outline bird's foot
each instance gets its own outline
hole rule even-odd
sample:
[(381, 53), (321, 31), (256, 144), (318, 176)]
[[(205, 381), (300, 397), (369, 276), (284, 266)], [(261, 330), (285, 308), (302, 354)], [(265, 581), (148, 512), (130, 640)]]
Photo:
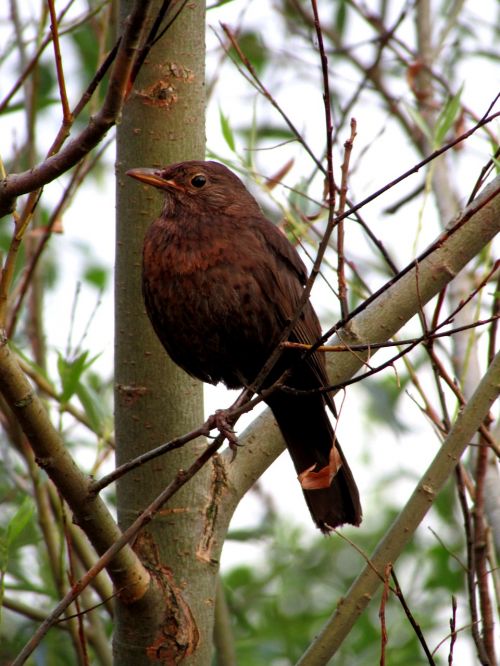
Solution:
[(221, 435), (222, 435), (227, 439), (229, 447), (233, 453), (232, 459), (234, 460), (237, 450), (240, 445), (237, 438), (231, 422), (227, 416), (227, 410), (218, 410), (208, 418), (208, 425), (209, 429), (217, 429)]

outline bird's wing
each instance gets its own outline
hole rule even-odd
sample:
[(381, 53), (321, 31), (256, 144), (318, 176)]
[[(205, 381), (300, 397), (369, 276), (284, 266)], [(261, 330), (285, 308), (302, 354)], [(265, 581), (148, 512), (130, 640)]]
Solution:
[[(283, 328), (294, 315), (299, 303), (307, 277), (307, 270), (296, 250), (276, 226), (264, 218), (256, 220), (256, 226), (261, 236), (262, 241), (272, 252), (277, 263), (276, 269), (272, 271), (276, 290), (268, 294), (279, 317), (283, 321)], [(299, 319), (289, 339), (304, 344), (313, 344), (321, 335), (321, 329), (319, 321), (311, 304), (307, 302)], [(316, 352), (307, 358), (305, 362), (315, 377), (317, 385), (324, 386), (328, 385), (325, 360), (321, 352)]]
[(277, 259), (291, 272), (294, 277), (301, 285), (305, 285), (307, 278), (307, 271), (305, 266), (297, 251), (277, 227), (263, 216), (260, 218), (255, 219), (256, 227), (256, 231), (260, 233), (261, 239), (264, 245), (271, 250)]

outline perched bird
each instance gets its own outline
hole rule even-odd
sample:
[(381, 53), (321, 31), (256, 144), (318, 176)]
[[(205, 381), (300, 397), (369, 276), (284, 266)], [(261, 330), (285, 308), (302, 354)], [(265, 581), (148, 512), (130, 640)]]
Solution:
[[(237, 176), (221, 164), (209, 161), (187, 161), (159, 169), (133, 169), (127, 172), (129, 176), (160, 189), (164, 194), (163, 211), (147, 230), (143, 251), (143, 292), (147, 312), (155, 332), (172, 360), (191, 375), (205, 382), (216, 384), (221, 381), (229, 388), (240, 388), (251, 384), (277, 344), (284, 329), (296, 312), (306, 280), (306, 269), (297, 252), (278, 229), (265, 218), (257, 202)], [(326, 409), (330, 396), (312, 390), (328, 385), (324, 355), (317, 352), (300, 361), (300, 352), (286, 348), (262, 385), (268, 388), (288, 367), (292, 370), (284, 385), (312, 393), (295, 393), (277, 389), (264, 399), (274, 414), (302, 483), (305, 498), (316, 525), (325, 533), (344, 523), (358, 525), (361, 521), (361, 510), (358, 491), (354, 479), (334, 434)], [(321, 336), (320, 324), (311, 304), (307, 302), (288, 340), (312, 344)]]

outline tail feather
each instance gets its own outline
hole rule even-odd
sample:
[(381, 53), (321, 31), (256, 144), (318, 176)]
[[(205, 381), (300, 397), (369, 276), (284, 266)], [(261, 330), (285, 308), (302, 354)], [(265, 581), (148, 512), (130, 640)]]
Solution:
[[(267, 401), (277, 421), (298, 474), (316, 465), (316, 471), (328, 465), (331, 448), (335, 440), (334, 432), (326, 411), (324, 400), (320, 394), (296, 395), (278, 391), (270, 395)], [(322, 532), (326, 533), (345, 523), (360, 525), (362, 514), (358, 490), (351, 471), (337, 441), (336, 446), (343, 463), (328, 488), (309, 490), (303, 490), (304, 495), (313, 520)]]

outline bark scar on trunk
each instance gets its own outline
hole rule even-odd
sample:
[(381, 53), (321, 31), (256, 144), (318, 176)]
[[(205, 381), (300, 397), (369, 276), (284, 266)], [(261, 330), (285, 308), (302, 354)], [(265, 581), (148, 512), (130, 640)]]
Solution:
[(202, 517), (203, 523), (200, 541), (196, 550), (196, 557), (203, 562), (218, 564), (218, 560), (214, 560), (211, 555), (216, 537), (216, 525), (220, 507), (223, 497), (228, 491), (228, 485), (226, 469), (219, 455), (215, 455), (212, 459), (210, 485), (207, 493), (208, 499), (207, 503), (204, 508)]
[(135, 549), (140, 551), (142, 556), (146, 555), (144, 563), (152, 575), (152, 583), (156, 588), (158, 595), (158, 602), (163, 610), (163, 615), (160, 619), (152, 640), (146, 649), (148, 659), (167, 666), (172, 666), (181, 662), (195, 651), (199, 643), (200, 634), (189, 606), (185, 600), (181, 590), (176, 583), (171, 569), (160, 564), (157, 549), (150, 535), (143, 533), (140, 537), (140, 543), (135, 543)]

